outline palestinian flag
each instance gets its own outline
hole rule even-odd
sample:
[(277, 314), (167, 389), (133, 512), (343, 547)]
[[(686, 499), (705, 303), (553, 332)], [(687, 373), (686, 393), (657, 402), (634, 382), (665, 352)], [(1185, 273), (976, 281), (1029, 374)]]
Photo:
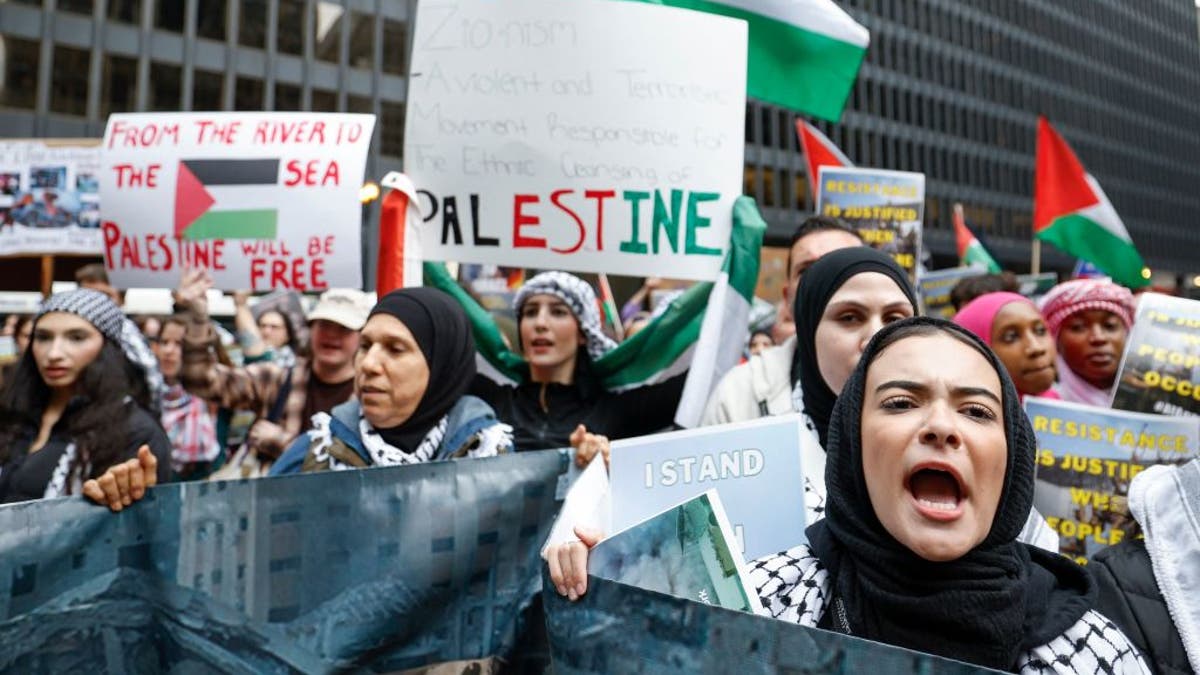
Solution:
[(276, 239), (278, 212), (273, 206), (264, 207), (274, 203), (280, 160), (276, 159), (187, 159), (179, 161), (176, 182), (174, 212), (175, 237), (190, 240), (225, 239)]
[(1002, 268), (970, 230), (966, 224), (962, 204), (955, 203), (954, 208), (953, 218), (958, 254), (961, 265), (985, 267), (991, 273), (1000, 273)]
[(747, 21), (749, 30), (747, 87), (749, 96), (830, 121), (837, 121), (840, 117), (869, 45), (869, 32), (830, 0), (642, 0), (669, 6), (723, 15)]
[[(675, 421), (684, 427), (696, 427), (709, 394), (727, 370), (737, 364), (748, 335), (748, 318), (759, 269), (759, 255), (766, 226), (751, 198), (742, 196), (735, 202), (731, 245), (723, 263), (721, 274), (716, 281), (696, 284), (674, 299), (663, 313), (653, 319), (649, 325), (598, 360), (592, 368), (609, 391), (620, 391), (660, 382), (689, 369), (688, 377)], [(459, 301), (468, 314), (476, 341), (478, 372), (502, 384), (517, 384), (528, 378), (528, 368), (521, 355), (507, 348), (491, 315), (454, 280), (442, 263), (425, 262), (425, 284), (443, 290)]]
[(797, 133), (805, 156), (810, 184), (815, 186), (819, 176), (819, 168), (823, 166), (844, 167), (853, 167), (854, 165), (840, 150), (835, 144), (818, 129), (803, 119), (796, 119), (796, 125)]
[(1092, 263), (1119, 283), (1134, 288), (1147, 285), (1150, 281), (1143, 277), (1144, 263), (1123, 223), (1097, 181), (1087, 173), (1072, 150), (1044, 117), (1039, 117), (1035, 173), (1033, 229), (1035, 237), (1053, 244), (1067, 253)]

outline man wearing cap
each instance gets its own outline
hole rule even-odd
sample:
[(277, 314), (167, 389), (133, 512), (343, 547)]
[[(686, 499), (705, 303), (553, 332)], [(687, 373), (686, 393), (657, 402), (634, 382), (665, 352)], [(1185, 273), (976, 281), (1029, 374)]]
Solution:
[(322, 294), (308, 318), (310, 329), (310, 355), (297, 358), (293, 366), (286, 368), (271, 362), (254, 363), (240, 368), (219, 364), (214, 347), (220, 338), (208, 320), (205, 292), (211, 284), (203, 271), (187, 273), (177, 295), (181, 305), (187, 306), (189, 319), (183, 342), (182, 382), (189, 391), (225, 408), (254, 411), (257, 416), (247, 435), (246, 444), (264, 466), (273, 461), (294, 438), (308, 429), (314, 414), (328, 411), (353, 396), (354, 358), (359, 342), (359, 333), (372, 306), (368, 295), (358, 290), (332, 289)]

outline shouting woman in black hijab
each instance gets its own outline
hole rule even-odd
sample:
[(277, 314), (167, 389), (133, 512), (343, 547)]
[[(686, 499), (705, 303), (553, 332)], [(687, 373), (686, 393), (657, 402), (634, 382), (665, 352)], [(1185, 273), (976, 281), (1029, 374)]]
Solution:
[(272, 468), (272, 475), (289, 473), (417, 463), (434, 460), (493, 455), (511, 450), (511, 429), (497, 420), (491, 408), (483, 401), (465, 394), (475, 374), (475, 348), (468, 321), (460, 305), (441, 291), (428, 288), (396, 289), (379, 300), (362, 329), (359, 350), (355, 358), (356, 398), (333, 409), (332, 414), (315, 414), (311, 431), (297, 439)]
[(1062, 672), (1149, 672), (1140, 654), (1110, 621), (1093, 610), (1096, 589), (1085, 571), (1066, 558), (1017, 542), (1033, 499), (1035, 438), (1004, 366), (976, 336), (946, 321), (916, 317), (884, 327), (868, 345), (835, 404), (828, 427), (826, 477), (829, 496), (825, 518), (808, 528), (809, 544), (752, 563), (751, 576), (771, 616), (989, 667), (1025, 673)]

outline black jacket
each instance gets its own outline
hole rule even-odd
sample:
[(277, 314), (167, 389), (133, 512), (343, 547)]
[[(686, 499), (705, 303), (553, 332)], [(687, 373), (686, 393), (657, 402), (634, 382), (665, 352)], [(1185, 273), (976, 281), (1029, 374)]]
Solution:
[(618, 393), (606, 391), (581, 367), (572, 385), (546, 384), (527, 382), (515, 387), (500, 385), (482, 375), (477, 375), (469, 392), (490, 404), (500, 420), (513, 427), (513, 445), (515, 450), (522, 451), (570, 447), (569, 437), (578, 424), (584, 424), (589, 432), (604, 435), (613, 440), (649, 434), (668, 429), (672, 424), (686, 378), (686, 372), (663, 382)]
[(1186, 652), (1155, 579), (1151, 561), (1143, 540), (1126, 541), (1097, 553), (1088, 567), (1098, 582), (1099, 598), (1096, 610), (1116, 623), (1145, 656), (1156, 672), (1167, 674), (1193, 673)]

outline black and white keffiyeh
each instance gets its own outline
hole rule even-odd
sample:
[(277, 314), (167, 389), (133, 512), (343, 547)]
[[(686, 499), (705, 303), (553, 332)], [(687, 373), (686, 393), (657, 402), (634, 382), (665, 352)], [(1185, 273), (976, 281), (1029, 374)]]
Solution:
[[(434, 459), (448, 431), (449, 414), (433, 426), (412, 452), (407, 452), (389, 444), (360, 413), (358, 424), (358, 433), (363, 445), (371, 459), (371, 466), (393, 466), (424, 463)], [(317, 463), (327, 463), (329, 470), (346, 470), (358, 468), (345, 463), (329, 452), (334, 440), (331, 428), (331, 416), (327, 413), (318, 413), (312, 417), (313, 427), (308, 433), (311, 443), (310, 452)], [(466, 455), (472, 458), (494, 456), (511, 450), (511, 427), (498, 423), (483, 429), (475, 435), (479, 441)]]
[(72, 442), (65, 448), (47, 485), (43, 498), (55, 498), (82, 493), (83, 476), (86, 472), (90, 472), (90, 467), (83, 466), (78, 461), (78, 452), (76, 444)]
[(515, 296), (514, 305), (518, 318), (525, 302), (532, 296), (544, 294), (552, 295), (564, 301), (577, 319), (587, 344), (587, 351), (592, 360), (596, 360), (617, 346), (615, 341), (604, 334), (595, 293), (591, 286), (583, 280), (570, 274), (558, 271), (551, 271), (538, 274), (524, 284)]

